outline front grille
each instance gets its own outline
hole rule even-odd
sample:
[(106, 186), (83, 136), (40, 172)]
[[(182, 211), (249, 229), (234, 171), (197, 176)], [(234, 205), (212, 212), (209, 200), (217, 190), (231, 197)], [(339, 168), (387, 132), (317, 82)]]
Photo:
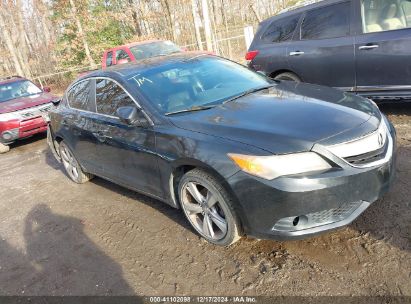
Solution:
[(22, 119), (29, 119), (41, 116), (48, 113), (52, 108), (52, 105), (50, 104), (45, 104), (47, 105), (43, 105), (35, 107), (20, 111), (18, 113)]
[(346, 203), (337, 208), (334, 208), (313, 213), (309, 214), (306, 215), (311, 222), (319, 224), (324, 224), (341, 221), (347, 217), (359, 206), (361, 202), (349, 202), (351, 203)]
[(283, 218), (277, 221), (272, 229), (274, 231), (289, 231), (289, 232), (302, 230), (321, 226), (333, 223), (339, 222), (346, 219), (352, 215), (354, 211), (360, 207), (363, 203), (363, 201), (358, 201), (354, 202), (342, 203), (339, 207), (324, 210), (307, 214)]
[(368, 164), (384, 159), (385, 156), (387, 152), (388, 146), (388, 142), (386, 142), (384, 147), (380, 149), (366, 153), (360, 155), (347, 157), (345, 158), (344, 159), (351, 164), (356, 165), (363, 165)]

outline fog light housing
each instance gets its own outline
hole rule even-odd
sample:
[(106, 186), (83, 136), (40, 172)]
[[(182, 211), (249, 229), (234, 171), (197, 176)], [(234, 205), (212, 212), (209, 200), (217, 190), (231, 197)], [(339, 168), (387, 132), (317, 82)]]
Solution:
[(361, 201), (357, 201), (355, 202), (343, 203), (338, 207), (307, 214), (303, 215), (293, 216), (280, 219), (275, 224), (272, 229), (274, 231), (286, 231), (290, 232), (304, 230), (341, 221), (347, 218), (365, 202)]
[(4, 131), (1, 135), (3, 142), (9, 142), (14, 140), (18, 138), (19, 130), (18, 128), (14, 128), (16, 129), (12, 129)]

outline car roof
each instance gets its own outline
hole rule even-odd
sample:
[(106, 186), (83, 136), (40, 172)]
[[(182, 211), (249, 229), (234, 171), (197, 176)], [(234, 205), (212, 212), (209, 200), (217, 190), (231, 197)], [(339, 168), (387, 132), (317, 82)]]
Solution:
[(148, 44), (156, 42), (161, 42), (166, 41), (168, 40), (156, 39), (152, 39), (148, 40), (140, 41), (136, 42), (133, 42), (126, 44), (113, 47), (107, 50), (107, 52), (111, 50), (120, 48), (124, 47), (128, 47), (129, 48), (134, 46)]
[(199, 57), (211, 57), (215, 58), (217, 56), (206, 53), (199, 52), (194, 54), (186, 52), (172, 54), (170, 55), (153, 57), (132, 62), (124, 64), (116, 65), (107, 68), (103, 70), (101, 69), (90, 73), (78, 79), (78, 80), (88, 78), (103, 76), (107, 76), (107, 74), (115, 73), (121, 76), (126, 77), (129, 75), (133, 75), (140, 71), (144, 71), (152, 68), (156, 66), (165, 65), (173, 63), (182, 62), (193, 59)]
[(12, 76), (8, 77), (0, 78), (0, 85), (3, 84), (11, 83), (20, 81), (24, 80), (28, 80), (27, 79), (19, 76)]
[[(323, 0), (314, 2), (314, 0), (312, 1), (303, 1), (297, 2), (297, 4), (296, 5), (284, 10), (280, 11), (278, 14), (268, 18), (262, 21), (262, 23), (273, 21), (276, 19), (278, 19), (307, 11), (313, 9), (333, 4), (342, 2), (346, 2), (348, 0)], [(310, 3), (306, 5), (305, 4), (305, 3)], [(298, 4), (301, 2), (301, 5)]]

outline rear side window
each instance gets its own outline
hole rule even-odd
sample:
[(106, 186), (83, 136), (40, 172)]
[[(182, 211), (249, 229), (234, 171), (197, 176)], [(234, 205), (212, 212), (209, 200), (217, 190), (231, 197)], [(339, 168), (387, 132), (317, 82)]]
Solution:
[(301, 27), (301, 40), (319, 39), (334, 38), (348, 36), (350, 33), (350, 2), (345, 2), (313, 10), (307, 12)]
[(71, 108), (77, 109), (81, 110), (92, 111), (91, 107), (92, 107), (90, 100), (90, 92), (91, 94), (90, 85), (90, 81), (86, 80), (88, 81), (83, 81), (73, 86), (68, 93), (67, 98), (68, 101)]
[(385, 31), (402, 29), (411, 27), (411, 0), (392, 1), (382, 0), (362, 0), (362, 5), (361, 9), (363, 30), (364, 33), (378, 32)]
[(268, 42), (272, 42), (276, 43), (291, 40), (295, 29), (297, 25), (301, 15), (294, 15), (296, 16), (291, 16), (272, 22), (265, 32), (262, 36), (261, 39)]
[(126, 92), (118, 85), (114, 82), (110, 80), (106, 79), (96, 79), (96, 99), (97, 113), (117, 117), (116, 111), (119, 107), (128, 106), (137, 106), (134, 102)]
[(106, 60), (106, 65), (107, 67), (112, 65), (113, 53), (112, 51), (111, 51), (107, 53)]

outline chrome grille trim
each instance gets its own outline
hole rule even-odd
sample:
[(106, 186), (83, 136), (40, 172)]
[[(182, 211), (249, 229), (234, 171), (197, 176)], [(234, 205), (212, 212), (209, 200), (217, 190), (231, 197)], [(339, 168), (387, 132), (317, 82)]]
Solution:
[(12, 113), (22, 118), (23, 119), (28, 119), (37, 117), (42, 116), (48, 113), (52, 108), (52, 103), (49, 103), (26, 109), (14, 112)]
[[(358, 139), (351, 141), (331, 146), (323, 147), (329, 152), (340, 159), (346, 164), (352, 167), (359, 168), (367, 168), (381, 165), (387, 162), (392, 158), (393, 150), (393, 140), (387, 126), (384, 118), (382, 118), (379, 128), (374, 132)], [(376, 159), (370, 158), (369, 162), (365, 161), (360, 163), (350, 162), (350, 158), (357, 157), (381, 150), (379, 149), (384, 149), (384, 154), (380, 154)], [(380, 133), (382, 136), (382, 145), (381, 142), (381, 138)], [(373, 139), (374, 143), (370, 143)]]

